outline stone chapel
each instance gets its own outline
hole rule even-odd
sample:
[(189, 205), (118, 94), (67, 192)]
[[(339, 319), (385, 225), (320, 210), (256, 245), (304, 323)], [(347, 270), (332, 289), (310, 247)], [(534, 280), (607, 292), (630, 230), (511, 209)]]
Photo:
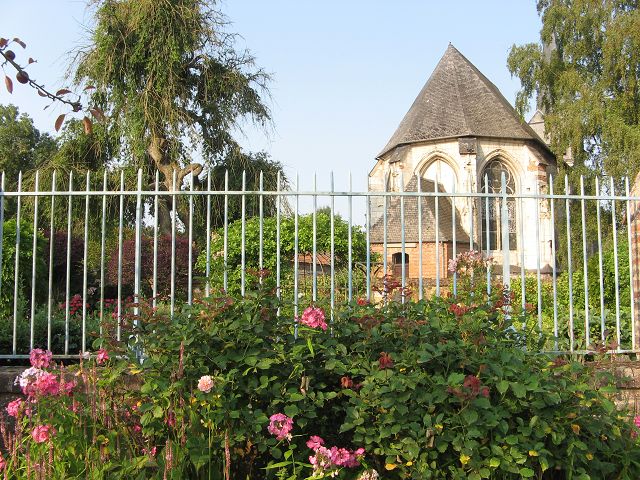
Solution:
[[(501, 193), (501, 175), (505, 175), (507, 194), (524, 194), (548, 193), (549, 176), (556, 172), (556, 159), (544, 138), (543, 114), (538, 110), (529, 123), (524, 123), (511, 105), (492, 82), (450, 43), (446, 51), (396, 130), (378, 156), (369, 176), (369, 191), (441, 191), (460, 196), (421, 197), (419, 212), (417, 197), (406, 197), (402, 205), (399, 197), (386, 197), (386, 214), (384, 197), (372, 197), (370, 204), (370, 230), (372, 249), (383, 255), (386, 234), (388, 272), (398, 275), (403, 262), (407, 278), (418, 278), (419, 236), (421, 232), (423, 256), (422, 278), (446, 278), (448, 261), (453, 257), (454, 245), (457, 253), (471, 248), (485, 252), (501, 265), (507, 240), (509, 266), (513, 273), (520, 271), (522, 264), (527, 271), (537, 270), (538, 258), (542, 272), (550, 272), (552, 263), (551, 238), (552, 233), (551, 218), (547, 200), (510, 198), (507, 202), (508, 222), (502, 221), (503, 210), (500, 199), (462, 196), (466, 193)], [(401, 208), (404, 212), (405, 256), (401, 252), (402, 234)], [(509, 232), (501, 231), (506, 222)], [(418, 229), (419, 213), (422, 223)]]

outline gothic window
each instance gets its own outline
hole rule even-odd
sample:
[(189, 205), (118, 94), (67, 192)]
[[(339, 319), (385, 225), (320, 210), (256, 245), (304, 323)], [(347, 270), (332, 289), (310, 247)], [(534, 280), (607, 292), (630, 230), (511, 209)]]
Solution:
[(439, 183), (439, 191), (452, 192), (454, 191), (456, 183), (456, 176), (454, 171), (450, 164), (440, 158), (437, 158), (429, 164), (423, 175), (423, 178)]
[[(498, 197), (488, 198), (481, 197), (482, 220), (480, 228), (482, 235), (481, 242), (484, 250), (499, 250), (503, 249), (502, 240), (502, 229), (504, 228), (502, 216), (502, 199)], [(515, 180), (513, 174), (503, 161), (499, 159), (489, 161), (483, 172), (481, 180), (482, 193), (497, 194), (501, 193), (501, 179), (504, 172), (507, 194), (515, 194)], [(517, 250), (516, 203), (514, 198), (507, 198), (507, 223), (509, 243), (509, 250)]]

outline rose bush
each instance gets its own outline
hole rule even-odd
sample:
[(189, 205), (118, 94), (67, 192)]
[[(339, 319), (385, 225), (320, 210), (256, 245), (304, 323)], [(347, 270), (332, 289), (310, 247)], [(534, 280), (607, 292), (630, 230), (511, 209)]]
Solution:
[(458, 272), (470, 286), (455, 297), (416, 302), (387, 301), (395, 293), (385, 286), (386, 297), (378, 303), (360, 299), (334, 310), (333, 315), (321, 303), (297, 306), (300, 317), (283, 316), (283, 305), (271, 290), (256, 283), (242, 299), (219, 292), (171, 317), (141, 301), (139, 316), (125, 315), (122, 330), (126, 345), (102, 337), (94, 345), (97, 352), (74, 367), (62, 367), (42, 352), (32, 354), (33, 366), (18, 379), (28, 396), (25, 401), (11, 404), (5, 411), (16, 419), (14, 430), (5, 430), (1, 467), (9, 478), (28, 478), (27, 472), (46, 472), (45, 478), (216, 478), (294, 478), (395, 479), (640, 478), (640, 451), (636, 424), (614, 407), (610, 379), (566, 358), (537, 354), (544, 339), (534, 331), (524, 331), (529, 313), (511, 304), (511, 296), (494, 287), (490, 296), (475, 285), (471, 268)]

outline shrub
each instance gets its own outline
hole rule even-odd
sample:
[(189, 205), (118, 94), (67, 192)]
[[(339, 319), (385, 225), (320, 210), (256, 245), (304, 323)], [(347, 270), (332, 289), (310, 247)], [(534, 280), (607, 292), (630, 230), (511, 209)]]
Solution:
[[(68, 237), (66, 231), (55, 231), (53, 237), (53, 268), (52, 277), (54, 286), (59, 290), (64, 290), (66, 284), (67, 268), (67, 253)], [(73, 284), (82, 284), (83, 272), (84, 246), (84, 239), (72, 235), (71, 239), (70, 258), (70, 282)], [(46, 239), (45, 252), (45, 261), (48, 269), (49, 261), (50, 231), (45, 231), (44, 235)]]
[[(76, 389), (72, 398), (63, 393), (62, 374), (57, 366), (30, 390), (52, 389), (56, 395), (41, 395), (29, 406), (33, 414), (21, 417), (19, 432), (33, 432), (32, 437), (21, 436), (17, 453), (6, 459), (9, 478), (39, 464), (51, 478), (83, 478), (89, 470), (95, 478), (310, 478), (461, 479), (639, 478), (640, 468), (639, 429), (614, 407), (609, 379), (574, 361), (538, 353), (541, 341), (536, 333), (514, 328), (512, 321), (526, 324), (528, 312), (520, 312), (499, 289), (491, 296), (461, 293), (458, 297), (401, 303), (388, 301), (393, 291), (375, 306), (362, 299), (342, 306), (332, 322), (314, 305), (303, 311), (297, 322), (278, 313), (283, 306), (268, 288), (255, 287), (242, 299), (219, 293), (171, 317), (141, 304), (141, 317), (128, 316), (123, 327), (128, 346), (98, 341), (99, 352), (89, 364), (81, 363), (77, 374), (90, 388)], [(96, 362), (106, 368), (96, 371)]]
[[(16, 229), (17, 223), (14, 218), (3, 222), (2, 247), (2, 269), (0, 273), (1, 288), (0, 293), (0, 316), (4, 317), (13, 316), (16, 249)], [(33, 246), (33, 228), (31, 223), (26, 221), (20, 221), (20, 245), (18, 267), (18, 302), (23, 308), (19, 310), (19, 315), (25, 314), (23, 310), (31, 298), (32, 286)], [(36, 280), (35, 287), (38, 300), (45, 293), (48, 282), (46, 263), (44, 258), (45, 244), (44, 237), (38, 231), (36, 245)]]
[[(157, 267), (157, 294), (163, 296), (169, 295), (171, 291), (171, 263), (172, 239), (171, 235), (158, 236)], [(176, 298), (185, 298), (188, 286), (188, 268), (189, 242), (187, 237), (177, 236), (175, 240), (175, 284)], [(143, 294), (148, 297), (152, 295), (153, 289), (153, 264), (154, 260), (153, 247), (153, 238), (143, 236), (141, 243), (141, 289)], [(135, 277), (135, 239), (125, 239), (122, 245), (123, 256), (122, 263), (122, 282), (126, 294), (133, 293)], [(118, 277), (118, 246), (116, 245), (111, 253), (107, 267), (107, 281), (112, 285), (117, 285)], [(197, 251), (194, 245), (192, 257), (194, 264), (197, 257)]]

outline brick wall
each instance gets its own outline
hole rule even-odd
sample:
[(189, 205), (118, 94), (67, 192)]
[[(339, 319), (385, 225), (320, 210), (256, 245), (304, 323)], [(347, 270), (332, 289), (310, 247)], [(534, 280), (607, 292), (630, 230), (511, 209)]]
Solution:
[[(453, 244), (450, 242), (441, 242), (438, 248), (434, 242), (424, 242), (422, 245), (422, 277), (426, 279), (435, 279), (437, 270), (439, 267), (440, 278), (445, 279), (449, 277), (448, 266), (448, 261), (453, 258)], [(406, 274), (408, 279), (415, 279), (419, 278), (419, 243), (407, 243), (405, 246), (405, 254), (409, 255), (408, 270)], [(387, 245), (387, 257), (388, 273), (393, 275), (393, 254), (402, 252), (402, 245), (394, 244)], [(371, 247), (373, 252), (383, 255), (384, 251), (384, 244), (373, 244)], [(468, 245), (456, 243), (456, 255), (468, 249)], [(437, 247), (439, 251), (438, 263), (436, 263), (436, 255)], [(384, 273), (380, 271), (380, 276)]]

